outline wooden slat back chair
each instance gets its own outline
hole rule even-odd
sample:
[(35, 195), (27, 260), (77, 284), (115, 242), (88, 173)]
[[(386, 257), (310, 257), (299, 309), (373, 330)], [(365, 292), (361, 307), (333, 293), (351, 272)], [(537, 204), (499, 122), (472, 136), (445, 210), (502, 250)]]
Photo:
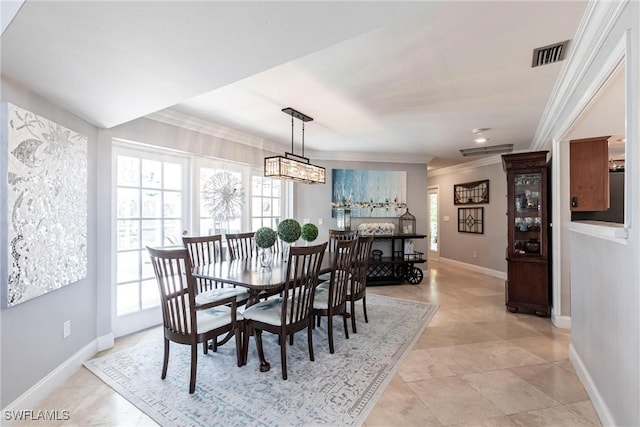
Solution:
[[(199, 266), (224, 261), (224, 254), (222, 246), (222, 235), (210, 235), (206, 236), (196, 236), (192, 237), (182, 236), (184, 246), (187, 248), (192, 266)], [(223, 286), (223, 284), (209, 279), (196, 278), (199, 293), (218, 288)]]
[(318, 276), (327, 244), (326, 242), (319, 245), (295, 247), (291, 247), (287, 263), (286, 280), (282, 295), (287, 296), (262, 301), (246, 309), (243, 314), (245, 321), (245, 333), (243, 345), (248, 345), (244, 349), (244, 360), (247, 360), (249, 335), (253, 332), (261, 364), (260, 369), (265, 372), (270, 367), (265, 361), (262, 343), (262, 330), (278, 335), (281, 353), (282, 377), (287, 380), (286, 349), (286, 338), (307, 327), (309, 359), (314, 360), (312, 337), (314, 291), (318, 281)]
[[(189, 254), (190, 261), (193, 267), (220, 262), (224, 260), (224, 254), (222, 246), (222, 235), (203, 236), (191, 237), (183, 236), (182, 240)], [(235, 296), (238, 305), (243, 305), (249, 300), (249, 294), (247, 289), (230, 285), (225, 286), (223, 283), (203, 278), (195, 278), (197, 285), (197, 290), (196, 303), (202, 304), (213, 302)], [(217, 347), (226, 343), (232, 337), (227, 334), (221, 342), (216, 339), (212, 341), (212, 348), (214, 352), (217, 351)], [(204, 343), (206, 348), (208, 343)]]
[(322, 316), (327, 316), (328, 320), (328, 337), (330, 353), (334, 354), (333, 325), (333, 317), (340, 314), (343, 318), (343, 325), (346, 339), (349, 339), (347, 323), (347, 291), (351, 282), (351, 270), (354, 259), (355, 252), (356, 240), (344, 240), (338, 241), (332, 263), (332, 268), (331, 275), (328, 287), (317, 287), (313, 307), (314, 315), (317, 319), (318, 326), (320, 326), (320, 320)]
[(245, 259), (257, 255), (257, 248), (254, 241), (255, 232), (250, 232), (246, 233), (228, 234), (225, 235), (227, 242), (229, 254), (231, 260), (238, 259)]
[(373, 236), (360, 236), (357, 240), (354, 261), (352, 268), (352, 272), (351, 285), (348, 290), (347, 295), (347, 299), (350, 303), (350, 313), (353, 333), (357, 333), (355, 317), (355, 301), (362, 300), (363, 306), (364, 319), (368, 324), (368, 318), (366, 308), (366, 286), (368, 270), (370, 255), (374, 240)]
[[(337, 242), (346, 240), (348, 241), (357, 239), (359, 233), (358, 230), (341, 230), (329, 229), (329, 252), (336, 252)], [(328, 282), (330, 279), (330, 273), (325, 273), (320, 276), (320, 282)]]
[(235, 298), (231, 297), (206, 304), (197, 304), (195, 299), (196, 289), (196, 284), (191, 272), (191, 263), (186, 249), (155, 249), (147, 247), (151, 259), (158, 285), (163, 319), (164, 341), (164, 357), (161, 378), (165, 380), (168, 366), (170, 341), (191, 346), (191, 363), (189, 389), (189, 394), (195, 391), (197, 363), (197, 344), (203, 343), (205, 355), (207, 352), (206, 341), (224, 333), (236, 336), (236, 354), (238, 367), (242, 365), (241, 332), (242, 327), (237, 318), (237, 308)]
[(329, 229), (329, 252), (335, 252), (338, 241), (345, 240), (355, 240), (358, 236), (358, 230), (341, 230)]

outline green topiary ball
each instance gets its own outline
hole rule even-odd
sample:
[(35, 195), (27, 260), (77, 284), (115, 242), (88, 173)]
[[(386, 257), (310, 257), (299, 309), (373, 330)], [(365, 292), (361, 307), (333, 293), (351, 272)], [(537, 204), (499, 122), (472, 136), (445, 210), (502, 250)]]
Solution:
[(299, 239), (301, 235), (301, 228), (299, 223), (294, 219), (285, 219), (279, 223), (278, 228), (278, 235), (282, 241), (289, 243), (293, 243)]
[(317, 226), (311, 223), (307, 223), (302, 226), (301, 231), (301, 238), (306, 241), (309, 242), (313, 242), (318, 236), (318, 230)]
[(272, 228), (268, 227), (260, 227), (255, 233), (254, 237), (256, 246), (260, 248), (269, 248), (273, 246), (276, 242), (277, 234)]

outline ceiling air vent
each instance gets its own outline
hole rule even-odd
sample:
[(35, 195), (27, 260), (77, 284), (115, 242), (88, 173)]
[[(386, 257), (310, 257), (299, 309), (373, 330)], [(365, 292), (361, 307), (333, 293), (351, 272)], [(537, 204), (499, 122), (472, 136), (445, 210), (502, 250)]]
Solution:
[(513, 151), (513, 144), (504, 144), (502, 145), (489, 146), (481, 147), (477, 147), (465, 149), (459, 149), (460, 153), (464, 156), (484, 155), (489, 154), (505, 153)]
[(554, 63), (563, 60), (565, 56), (570, 39), (565, 41), (551, 45), (546, 46), (534, 49), (532, 59), (532, 68), (543, 65)]

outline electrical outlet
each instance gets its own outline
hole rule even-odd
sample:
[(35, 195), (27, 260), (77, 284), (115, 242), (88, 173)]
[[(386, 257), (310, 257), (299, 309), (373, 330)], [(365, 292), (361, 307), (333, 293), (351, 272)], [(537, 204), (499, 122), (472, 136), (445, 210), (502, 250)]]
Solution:
[(477, 251), (473, 251), (473, 258), (477, 258)]
[(71, 335), (71, 329), (70, 320), (68, 320), (63, 323), (63, 337), (66, 338)]
[(323, 220), (324, 219), (320, 218), (318, 220), (318, 225), (322, 225), (323, 224)]

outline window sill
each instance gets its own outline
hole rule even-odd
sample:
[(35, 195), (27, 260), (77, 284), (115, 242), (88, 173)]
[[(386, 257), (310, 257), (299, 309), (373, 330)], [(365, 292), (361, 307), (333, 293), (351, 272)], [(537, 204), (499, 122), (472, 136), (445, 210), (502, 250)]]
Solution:
[(569, 230), (578, 233), (601, 239), (609, 240), (618, 243), (627, 244), (628, 235), (628, 231), (624, 226), (624, 224), (598, 221), (573, 221), (569, 223)]

